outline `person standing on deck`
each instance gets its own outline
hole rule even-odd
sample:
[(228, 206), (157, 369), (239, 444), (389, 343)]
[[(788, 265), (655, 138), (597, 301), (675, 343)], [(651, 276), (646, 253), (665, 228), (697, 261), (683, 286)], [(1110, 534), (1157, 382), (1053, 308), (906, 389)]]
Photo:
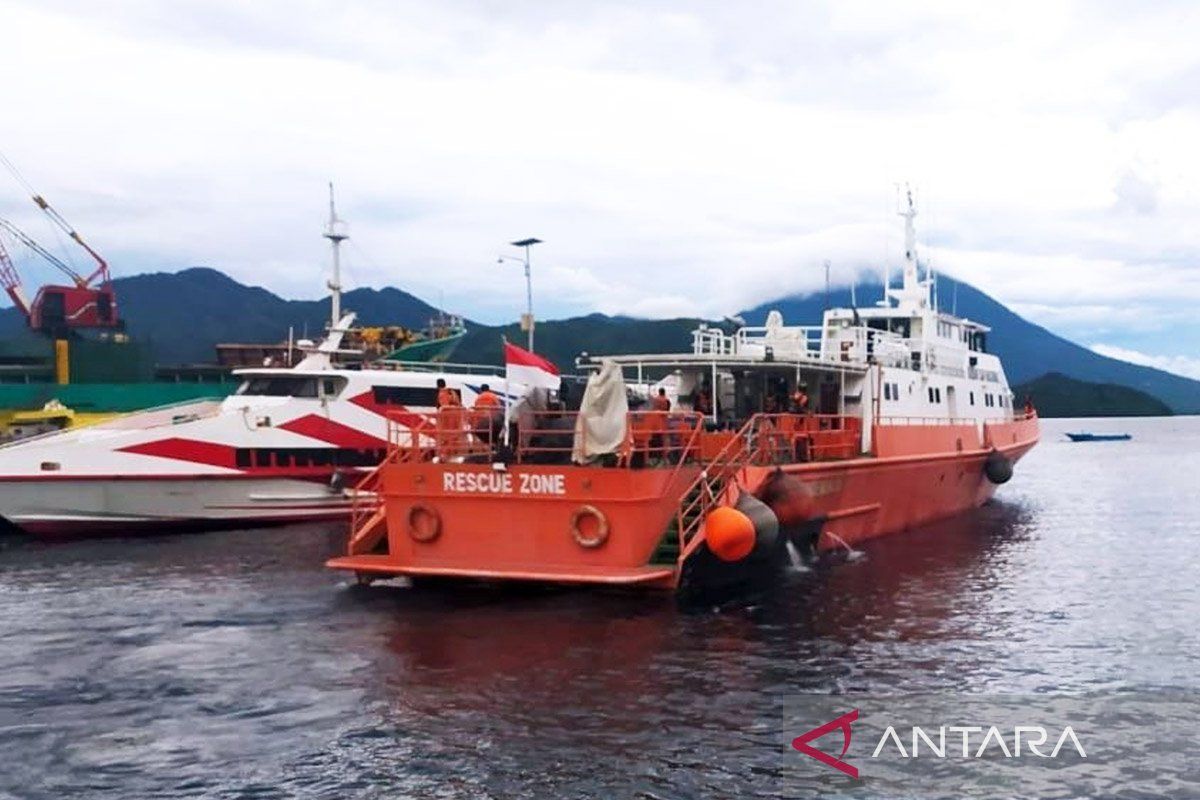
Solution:
[(464, 453), (467, 443), (466, 421), (460, 398), (457, 392), (447, 386), (445, 379), (439, 378), (436, 383), (437, 389), (437, 430), (436, 435), (439, 455), (445, 457), (455, 457)]
[(807, 385), (800, 384), (792, 395), (792, 399), (793, 413), (804, 414), (808, 409), (809, 399), (805, 390)]
[(489, 384), (483, 383), (480, 388), (480, 392), (476, 397), (473, 406), (475, 410), (487, 410), (489, 414), (493, 409), (500, 407), (501, 403), (500, 398), (495, 393), (491, 391)]
[(649, 449), (648, 458), (665, 458), (667, 454), (667, 433), (668, 421), (666, 416), (671, 410), (671, 401), (666, 395), (665, 388), (659, 388), (657, 394), (651, 399), (651, 407), (652, 413), (650, 423), (651, 434), (648, 445)]
[(474, 427), (478, 436), (484, 441), (490, 444), (495, 438), (499, 428), (502, 424), (501, 408), (502, 404), (498, 395), (491, 391), (489, 384), (483, 383), (476, 397), (473, 406)]
[(436, 383), (437, 389), (437, 406), (439, 410), (445, 408), (453, 406), (460, 406), (461, 402), (456, 392), (447, 386), (445, 379), (439, 378)]

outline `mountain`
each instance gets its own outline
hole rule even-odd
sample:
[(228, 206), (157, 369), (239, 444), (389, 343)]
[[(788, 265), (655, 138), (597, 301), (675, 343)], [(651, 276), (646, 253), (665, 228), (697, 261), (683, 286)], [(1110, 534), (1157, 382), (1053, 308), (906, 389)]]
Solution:
[[(1019, 316), (989, 296), (970, 285), (945, 276), (938, 276), (938, 294), (942, 308), (989, 326), (988, 350), (1001, 356), (1010, 384), (1018, 384), (1054, 371), (1081, 381), (1122, 385), (1136, 389), (1162, 401), (1177, 413), (1200, 413), (1200, 382), (1155, 369), (1105, 357), (1069, 341)], [(794, 295), (760, 305), (741, 313), (749, 325), (762, 325), (769, 310), (778, 309), (790, 324), (818, 324), (825, 305), (823, 292), (809, 295)], [(858, 286), (856, 292), (864, 308), (882, 295), (882, 285)], [(851, 300), (849, 289), (838, 289), (830, 293), (830, 305), (848, 307)]]
[[(132, 335), (150, 341), (158, 363), (173, 364), (208, 362), (214, 360), (214, 346), (219, 342), (277, 342), (285, 339), (290, 326), (298, 337), (320, 335), (329, 320), (329, 300), (285, 300), (263, 288), (244, 285), (211, 268), (190, 268), (177, 273), (151, 273), (113, 280), (120, 313)], [(381, 290), (357, 289), (343, 294), (343, 308), (357, 311), (359, 324), (371, 325), (396, 324), (417, 328), (424, 327), (437, 309), (402, 290), (387, 288)], [(0, 309), (0, 336), (12, 336), (26, 327), (22, 316), (15, 308)]]
[[(279, 342), (292, 326), (297, 336), (315, 336), (324, 329), (328, 316), (329, 300), (285, 300), (263, 288), (244, 285), (213, 269), (194, 268), (175, 273), (153, 273), (114, 280), (120, 311), (133, 335), (150, 341), (159, 364), (211, 362), (218, 342)], [(1078, 381), (1131, 387), (1159, 399), (1177, 413), (1200, 413), (1200, 382), (1157, 370), (1104, 357), (1028, 322), (979, 290), (943, 276), (938, 285), (943, 307), (992, 327), (988, 348), (1002, 357), (1010, 382), (1016, 385), (1054, 371)], [(578, 353), (690, 352), (692, 329), (703, 320), (691, 318), (651, 320), (593, 315), (538, 323), (536, 348), (566, 371), (573, 371)], [(421, 328), (436, 311), (434, 307), (399, 289), (357, 289), (344, 295), (343, 307), (359, 312), (359, 322), (370, 325), (397, 324)], [(468, 323), (469, 331), (453, 357), (458, 362), (501, 363), (500, 335), (522, 344), (526, 337), (515, 326), (489, 327)], [(788, 296), (741, 312), (749, 324), (762, 324), (770, 309), (779, 309), (789, 324), (819, 324), (825, 303), (823, 293)], [(9, 337), (24, 329), (24, 320), (14, 308), (0, 309), (0, 336)], [(849, 306), (850, 290), (840, 288), (829, 295), (832, 305)], [(859, 298), (879, 298), (881, 286), (858, 286)]]
[[(574, 372), (575, 357), (584, 352), (599, 354), (621, 354), (691, 350), (691, 332), (702, 321), (694, 318), (680, 318), (664, 320), (651, 320), (593, 314), (583, 317), (541, 322), (536, 327), (536, 348), (539, 353), (553, 361), (565, 372)], [(527, 335), (515, 325), (501, 327), (478, 327), (470, 330), (453, 354), (453, 360), (464, 363), (502, 363), (501, 335), (518, 345), (525, 346)]]
[(1014, 387), (1014, 391), (1019, 403), (1026, 395), (1032, 398), (1040, 416), (1047, 417), (1151, 416), (1168, 416), (1173, 412), (1166, 404), (1143, 392), (1122, 385), (1093, 383), (1075, 380), (1057, 372), (1052, 372)]

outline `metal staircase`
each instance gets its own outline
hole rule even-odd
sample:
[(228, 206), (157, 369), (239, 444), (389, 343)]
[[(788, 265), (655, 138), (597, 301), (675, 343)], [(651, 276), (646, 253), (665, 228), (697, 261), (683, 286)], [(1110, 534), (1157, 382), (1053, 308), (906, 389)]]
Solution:
[(736, 476), (743, 468), (751, 463), (755, 452), (753, 434), (757, 419), (753, 417), (740, 428), (732, 439), (710, 460), (697, 478), (683, 493), (676, 519), (678, 534), (678, 560), (682, 560), (690, 551), (689, 545), (693, 544), (709, 512), (723, 501), (735, 482)]

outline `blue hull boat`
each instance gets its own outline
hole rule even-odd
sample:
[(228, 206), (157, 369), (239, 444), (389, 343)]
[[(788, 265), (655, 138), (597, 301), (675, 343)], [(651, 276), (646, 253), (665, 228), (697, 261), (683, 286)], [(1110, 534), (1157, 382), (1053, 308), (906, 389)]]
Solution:
[(1126, 441), (1133, 437), (1129, 434), (1095, 434), (1094, 433), (1065, 433), (1073, 442), (1108, 441)]

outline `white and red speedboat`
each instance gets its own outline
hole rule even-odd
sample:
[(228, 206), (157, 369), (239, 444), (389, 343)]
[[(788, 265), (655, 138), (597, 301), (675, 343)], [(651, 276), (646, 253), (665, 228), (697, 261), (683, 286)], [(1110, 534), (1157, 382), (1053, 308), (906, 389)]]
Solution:
[(341, 313), (339, 246), (348, 236), (334, 209), (331, 186), (329, 223), (324, 235), (332, 244), (331, 318), (329, 335), (318, 345), (301, 343), (306, 356), (293, 367), (235, 370), (242, 382), (236, 393), (222, 400), (203, 400), (126, 415), (98, 425), (49, 434), (0, 446), (0, 518), (27, 532), (48, 537), (133, 533), (183, 527), (200, 528), (288, 522), (344, 516), (351, 508), (347, 491), (386, 456), (389, 432), (401, 431), (406, 420), (418, 424), (437, 408), (438, 380), (457, 391), (464, 406), (470, 407), (484, 383), (507, 401), (505, 378), (486, 367), (447, 372), (448, 364), (379, 362), (380, 368), (346, 369), (335, 365), (334, 356), (353, 352), (339, 349), (355, 315)]
[(420, 420), (435, 410), (439, 379), (458, 392), (468, 408), (484, 383), (503, 396), (506, 380), (500, 375), (439, 371), (434, 364), (420, 370), (338, 368), (331, 361), (354, 315), (348, 315), (293, 368), (254, 368), (235, 372), (243, 381), (236, 393), (223, 400), (199, 401), (127, 415), (99, 425), (42, 436), (0, 447), (0, 516), (25, 531), (49, 537), (158, 531), (171, 527), (209, 527), (286, 522), (345, 516), (351, 503), (345, 490), (383, 459), (388, 445), (388, 418)]

